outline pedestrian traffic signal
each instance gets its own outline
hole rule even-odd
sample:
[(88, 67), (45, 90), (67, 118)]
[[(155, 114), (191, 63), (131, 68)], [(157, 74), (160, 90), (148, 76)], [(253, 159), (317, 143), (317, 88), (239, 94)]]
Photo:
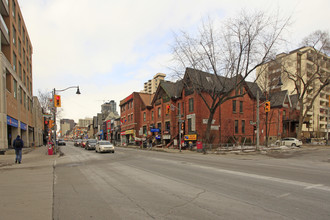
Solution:
[(54, 95), (54, 107), (61, 107), (61, 96), (59, 95)]
[(266, 101), (268, 102), (265, 102), (265, 112), (269, 112), (270, 110), (270, 101)]
[(166, 112), (165, 110), (166, 115), (170, 114), (170, 105), (168, 103), (166, 106)]

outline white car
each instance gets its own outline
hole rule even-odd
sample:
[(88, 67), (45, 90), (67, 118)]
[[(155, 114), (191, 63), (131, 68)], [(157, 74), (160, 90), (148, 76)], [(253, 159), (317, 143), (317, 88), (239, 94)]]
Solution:
[(276, 141), (276, 145), (283, 145), (291, 147), (301, 147), (302, 145), (302, 141), (299, 140), (295, 138), (287, 137), (288, 138), (284, 138), (280, 141), (278, 141), (280, 140)]
[(95, 146), (95, 152), (109, 152), (113, 153), (115, 152), (115, 148), (109, 141), (101, 140), (97, 142)]

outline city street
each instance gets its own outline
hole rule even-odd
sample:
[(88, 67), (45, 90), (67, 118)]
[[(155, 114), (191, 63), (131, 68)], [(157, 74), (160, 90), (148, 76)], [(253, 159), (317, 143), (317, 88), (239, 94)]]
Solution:
[(303, 160), (295, 158), (284, 158), (261, 156), (254, 156), (204, 155), (190, 152), (174, 153), (160, 152), (117, 147), (115, 153), (101, 154), (75, 147), (70, 143), (62, 148), (64, 156), (56, 159), (54, 172), (54, 204), (53, 213), (54, 219), (330, 219), (330, 163), (314, 160)]

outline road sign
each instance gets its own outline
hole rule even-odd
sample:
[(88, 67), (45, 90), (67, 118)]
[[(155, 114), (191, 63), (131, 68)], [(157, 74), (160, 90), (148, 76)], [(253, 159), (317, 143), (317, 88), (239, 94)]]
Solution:
[(257, 122), (250, 121), (251, 126), (252, 125), (255, 125), (256, 123)]

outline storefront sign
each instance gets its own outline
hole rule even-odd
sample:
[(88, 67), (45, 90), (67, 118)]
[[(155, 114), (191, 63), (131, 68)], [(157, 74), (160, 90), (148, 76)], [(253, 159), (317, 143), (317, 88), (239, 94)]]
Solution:
[(158, 134), (155, 138), (158, 140), (162, 139), (161, 138), (160, 134), (159, 136)]
[(123, 136), (124, 134), (125, 136), (125, 131), (123, 132), (122, 132), (119, 134)]
[(9, 116), (7, 116), (7, 124), (9, 125), (17, 128), (18, 126), (18, 121), (15, 119)]
[(157, 127), (156, 129), (152, 129), (149, 131), (154, 132), (160, 132), (160, 131)]
[(126, 130), (125, 132), (126, 136), (128, 134), (134, 134), (134, 130)]
[(197, 140), (197, 135), (195, 134), (193, 135), (186, 135), (184, 136), (184, 140), (188, 140), (186, 141), (191, 140)]
[(171, 135), (163, 135), (163, 139), (167, 140), (171, 139)]
[(162, 133), (165, 134), (170, 134), (170, 131), (166, 130)]
[(20, 126), (22, 130), (27, 130), (27, 125), (25, 123), (21, 122), (20, 121)]

